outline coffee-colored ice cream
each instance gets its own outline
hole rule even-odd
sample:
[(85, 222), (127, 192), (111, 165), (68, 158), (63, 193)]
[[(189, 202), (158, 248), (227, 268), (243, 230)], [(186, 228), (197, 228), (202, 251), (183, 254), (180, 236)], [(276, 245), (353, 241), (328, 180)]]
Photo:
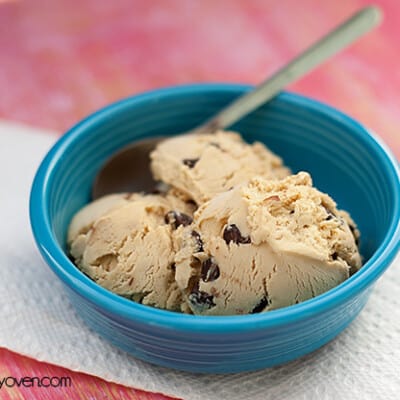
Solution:
[(250, 144), (244, 142), (240, 135), (234, 132), (220, 131), (212, 134), (188, 135), (173, 137), (160, 143), (151, 155), (151, 166), (155, 179), (160, 180), (178, 189), (192, 199), (199, 205), (212, 198), (217, 194), (230, 189), (234, 186), (247, 180), (256, 175), (272, 179), (285, 177), (291, 172), (284, 166), (280, 157), (274, 154), (261, 143), (257, 142)]
[(80, 269), (101, 286), (115, 293), (145, 304), (176, 311), (187, 311), (187, 307), (174, 279), (174, 258), (176, 250), (174, 246), (173, 235), (177, 228), (192, 223), (193, 204), (187, 203), (169, 193), (165, 195), (156, 195), (126, 194), (106, 196), (90, 204), (77, 213), (70, 226), (68, 241), (71, 255)]
[(316, 296), (338, 285), (361, 267), (361, 260), (356, 243), (358, 232), (349, 215), (338, 210), (334, 201), (327, 195), (313, 188), (310, 175), (304, 172), (281, 180), (269, 180), (259, 177), (216, 196), (197, 210), (192, 225), (184, 229), (180, 241), (180, 250), (175, 257), (176, 271), (175, 279), (193, 313), (205, 315), (224, 315), (253, 313), (275, 309), (298, 303)]
[(200, 315), (230, 315), (262, 312), (292, 305), (319, 295), (340, 284), (361, 267), (361, 259), (358, 249), (359, 232), (349, 214), (338, 209), (332, 198), (313, 187), (310, 174), (303, 172), (291, 176), (281, 159), (260, 143), (248, 144), (235, 132), (218, 132), (214, 134), (186, 135), (171, 138), (161, 142), (151, 156), (152, 171), (156, 179), (163, 181), (169, 189), (166, 193), (154, 195), (136, 194), (118, 194), (107, 196), (88, 205), (76, 214), (70, 225), (68, 239), (70, 254), (78, 268), (104, 288), (138, 302), (160, 308)]

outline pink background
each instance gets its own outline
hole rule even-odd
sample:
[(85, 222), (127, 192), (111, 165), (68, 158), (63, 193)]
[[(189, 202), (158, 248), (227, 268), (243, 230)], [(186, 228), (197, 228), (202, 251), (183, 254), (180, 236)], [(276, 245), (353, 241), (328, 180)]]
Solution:
[[(289, 59), (360, 7), (371, 2), (362, 0), (218, 0), (135, 0), (0, 0), (0, 118), (12, 119), (62, 132), (89, 113), (115, 100), (149, 89), (182, 83), (213, 81), (258, 83)], [(333, 105), (359, 120), (380, 135), (399, 158), (400, 154), (400, 68), (400, 3), (396, 0), (376, 0), (385, 12), (385, 21), (379, 28), (289, 88)], [(35, 398), (40, 399), (85, 399), (90, 397), (98, 399), (166, 399), (161, 395), (148, 393), (105, 382), (100, 379), (46, 364), (0, 349), (0, 376), (71, 376), (73, 384), (70, 389), (2, 389), (1, 399)]]

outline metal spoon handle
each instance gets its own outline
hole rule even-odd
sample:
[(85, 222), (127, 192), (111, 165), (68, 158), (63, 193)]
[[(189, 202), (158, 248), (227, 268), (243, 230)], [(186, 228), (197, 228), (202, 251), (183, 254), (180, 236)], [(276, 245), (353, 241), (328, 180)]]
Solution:
[(368, 6), (355, 14), (332, 31), (323, 37), (262, 83), (246, 95), (240, 97), (198, 128), (193, 131), (197, 132), (214, 131), (225, 128), (231, 125), (260, 106), (273, 97), (286, 86), (305, 74), (324, 61), (350, 44), (377, 25), (381, 21), (382, 15), (381, 10), (375, 6)]

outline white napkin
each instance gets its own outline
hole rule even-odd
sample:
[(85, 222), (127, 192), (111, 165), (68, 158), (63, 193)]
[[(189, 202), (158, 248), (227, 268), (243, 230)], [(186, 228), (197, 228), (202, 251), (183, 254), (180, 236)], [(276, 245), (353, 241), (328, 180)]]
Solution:
[(0, 248), (1, 252), (0, 271), (0, 346), (36, 359), (101, 377), (106, 380), (149, 391), (161, 393), (190, 400), (223, 399), (374, 399), (398, 399), (400, 395), (399, 363), (400, 364), (400, 263), (399, 257), (377, 284), (367, 306), (349, 328), (330, 343), (312, 354), (283, 366), (257, 372), (231, 375), (201, 375), (178, 372), (154, 366), (136, 359), (110, 345), (87, 327), (76, 314), (63, 291), (61, 283), (42, 260), (32, 238), (28, 216), (28, 198), (31, 182), (39, 162), (56, 139), (56, 135), (22, 125), (0, 121), (0, 180), (1, 184), (0, 207)]

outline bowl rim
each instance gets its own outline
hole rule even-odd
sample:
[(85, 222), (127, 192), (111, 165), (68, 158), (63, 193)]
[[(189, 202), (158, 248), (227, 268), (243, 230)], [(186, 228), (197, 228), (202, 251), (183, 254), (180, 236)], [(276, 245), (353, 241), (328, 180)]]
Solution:
[(353, 296), (369, 287), (385, 270), (391, 263), (400, 247), (400, 174), (398, 162), (388, 147), (376, 135), (352, 118), (331, 106), (317, 100), (292, 92), (283, 92), (276, 96), (279, 100), (308, 110), (339, 122), (363, 140), (369, 143), (385, 167), (396, 197), (392, 221), (382, 243), (359, 272), (338, 286), (316, 297), (298, 304), (280, 309), (258, 314), (230, 316), (197, 316), (164, 310), (136, 303), (115, 294), (103, 288), (86, 276), (70, 261), (53, 236), (48, 211), (49, 196), (53, 172), (63, 153), (85, 133), (93, 124), (97, 124), (124, 108), (137, 106), (144, 102), (165, 99), (172, 95), (179, 95), (221, 93), (237, 96), (250, 90), (253, 86), (231, 83), (201, 83), (171, 86), (153, 90), (131, 96), (110, 104), (89, 115), (71, 128), (57, 140), (42, 161), (35, 175), (30, 194), (30, 218), (33, 235), (39, 250), (49, 266), (64, 283), (77, 294), (90, 302), (102, 311), (139, 323), (148, 324), (171, 330), (222, 333), (227, 331), (240, 332), (263, 328), (270, 328), (291, 323), (326, 312), (331, 308), (343, 303)]

